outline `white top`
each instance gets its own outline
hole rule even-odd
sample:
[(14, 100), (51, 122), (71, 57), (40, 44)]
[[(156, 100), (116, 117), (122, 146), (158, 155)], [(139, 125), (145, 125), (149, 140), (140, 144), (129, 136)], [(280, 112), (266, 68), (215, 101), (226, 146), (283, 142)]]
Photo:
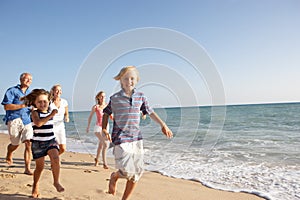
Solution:
[(66, 100), (62, 98), (61, 99), (60, 106), (58, 109), (56, 106), (52, 101), (50, 104), (50, 110), (57, 109), (58, 111), (59, 112), (55, 114), (53, 118), (54, 123), (55, 125), (60, 123), (64, 123), (65, 107), (69, 106), (68, 105), (68, 104), (67, 100)]

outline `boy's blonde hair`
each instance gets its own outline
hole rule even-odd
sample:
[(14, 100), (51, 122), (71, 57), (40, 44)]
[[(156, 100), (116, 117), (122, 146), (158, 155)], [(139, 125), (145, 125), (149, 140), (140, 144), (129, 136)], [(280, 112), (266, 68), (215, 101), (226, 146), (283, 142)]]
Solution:
[(139, 73), (136, 67), (134, 66), (125, 66), (127, 67), (123, 67), (120, 71), (118, 75), (113, 78), (116, 80), (120, 80), (123, 75), (129, 71), (135, 71), (135, 72), (137, 76), (137, 80), (138, 82), (140, 78)]

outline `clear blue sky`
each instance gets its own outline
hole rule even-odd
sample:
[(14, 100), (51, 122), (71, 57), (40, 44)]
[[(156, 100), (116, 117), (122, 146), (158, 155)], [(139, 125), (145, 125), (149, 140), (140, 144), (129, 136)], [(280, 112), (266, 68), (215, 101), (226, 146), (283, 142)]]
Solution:
[[(279, 102), (300, 102), (300, 61), (299, 57), (300, 47), (300, 0), (294, 0), (194, 0), (176, 1), (168, 0), (164, 1), (158, 0), (147, 1), (133, 0), (124, 1), (56, 0), (17, 0), (0, 0), (0, 63), (1, 69), (0, 78), (1, 82), (0, 90), (1, 101), (7, 88), (19, 83), (19, 75), (23, 72), (30, 72), (33, 76), (33, 82), (31, 88), (44, 88), (49, 89), (53, 84), (60, 83), (63, 88), (63, 95), (69, 102), (71, 111), (73, 98), (80, 99), (80, 105), (74, 109), (79, 110), (89, 110), (94, 103), (93, 96), (84, 94), (74, 97), (73, 92), (78, 81), (76, 78), (84, 62), (92, 52), (103, 42), (115, 35), (133, 29), (147, 27), (157, 27), (176, 31), (190, 37), (203, 47), (214, 64), (221, 78), (224, 90), (226, 104), (262, 103)], [(170, 53), (153, 50), (144, 50), (124, 55), (107, 67), (106, 75), (109, 79), (92, 80), (96, 85), (85, 88), (93, 94), (99, 90), (105, 90), (108, 97), (116, 88), (117, 83), (111, 78), (116, 75), (121, 67), (127, 65), (134, 65), (145, 68), (145, 72), (154, 66), (152, 72), (141, 74), (141, 79), (151, 81), (150, 75), (160, 74), (160, 66), (168, 72), (174, 70), (192, 89), (196, 96), (197, 101), (188, 102), (190, 94), (178, 93), (176, 89), (182, 87), (182, 81), (171, 81), (176, 77), (168, 73), (164, 76), (166, 80), (165, 84), (156, 83), (155, 77), (151, 83), (144, 83), (139, 87), (144, 90), (154, 106), (176, 106), (180, 101), (179, 106), (212, 104), (210, 98), (211, 92), (205, 81), (205, 77), (196, 76), (191, 67), (181, 58)], [(0, 113), (4, 112), (1, 105)], [(84, 80), (81, 85), (86, 85)]]

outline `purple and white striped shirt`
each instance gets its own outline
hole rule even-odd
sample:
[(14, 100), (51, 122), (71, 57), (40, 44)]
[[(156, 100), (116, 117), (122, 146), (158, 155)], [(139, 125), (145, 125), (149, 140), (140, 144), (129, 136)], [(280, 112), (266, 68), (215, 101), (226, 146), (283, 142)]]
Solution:
[(139, 128), (140, 120), (140, 110), (145, 114), (150, 114), (154, 111), (149, 105), (147, 99), (143, 93), (139, 92), (135, 88), (131, 97), (126, 96), (123, 90), (121, 90), (110, 97), (109, 105), (102, 111), (109, 115), (113, 114), (114, 117), (112, 135), (112, 142), (116, 145), (123, 143), (136, 141), (142, 139), (142, 135)]

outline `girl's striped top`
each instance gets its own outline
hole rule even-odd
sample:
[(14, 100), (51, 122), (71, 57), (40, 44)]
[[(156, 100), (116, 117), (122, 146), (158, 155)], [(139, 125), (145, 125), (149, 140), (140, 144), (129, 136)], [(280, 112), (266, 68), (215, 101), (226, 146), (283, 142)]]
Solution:
[[(53, 130), (53, 118), (52, 118), (49, 120), (43, 125), (39, 127), (34, 124), (34, 122), (32, 122), (33, 132), (33, 140), (38, 141), (48, 141), (54, 138), (55, 138), (55, 136)], [(49, 112), (45, 113), (38, 111), (36, 111), (41, 119), (46, 117), (51, 113)]]

